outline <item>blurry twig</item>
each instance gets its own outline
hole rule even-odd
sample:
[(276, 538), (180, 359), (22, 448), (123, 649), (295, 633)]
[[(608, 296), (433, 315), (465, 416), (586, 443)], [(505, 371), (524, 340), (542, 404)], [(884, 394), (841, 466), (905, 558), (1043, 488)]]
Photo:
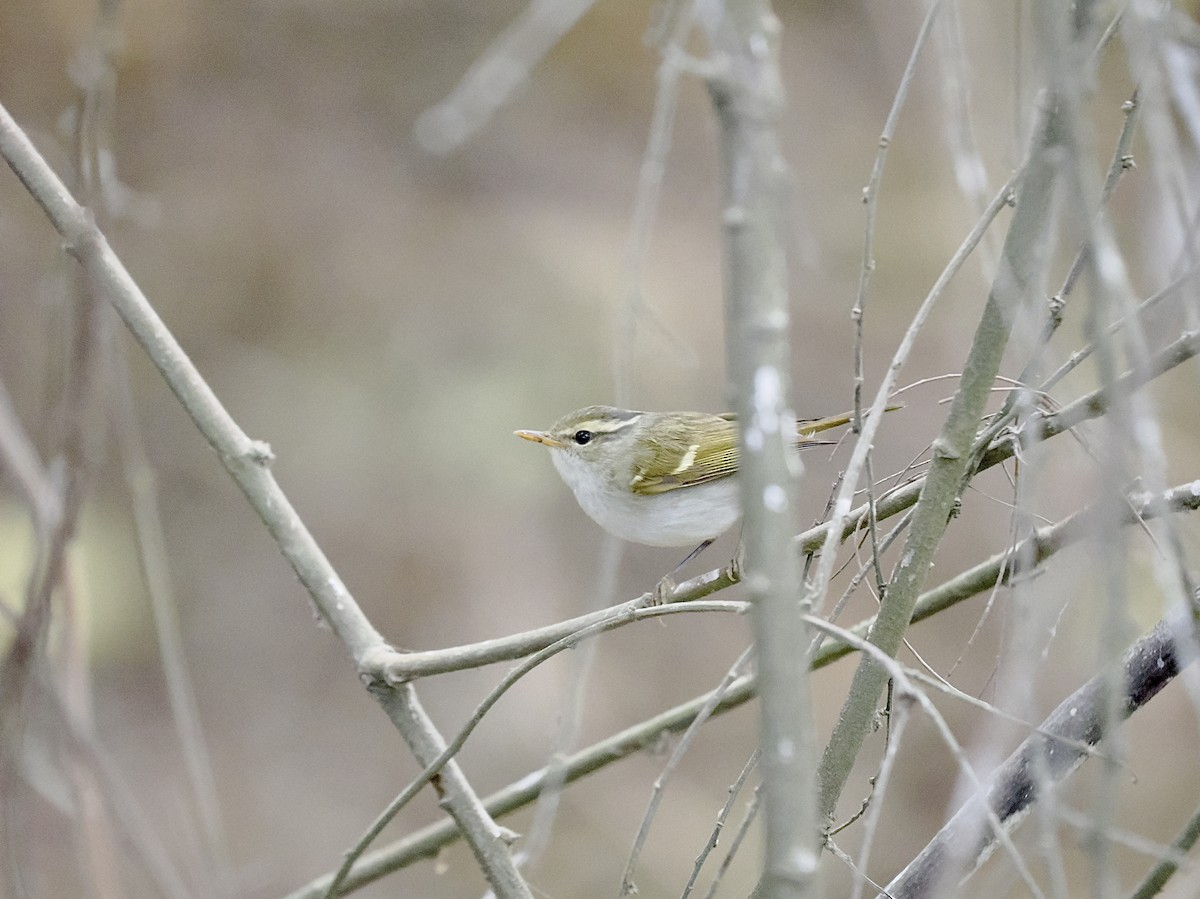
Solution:
[(227, 885), (231, 882), (232, 871), (214, 776), (185, 654), (176, 598), (173, 587), (159, 503), (156, 475), (145, 453), (133, 400), (124, 349), (114, 340), (113, 367), (115, 428), (127, 487), (129, 491), (142, 572), (150, 599), (167, 692), (209, 860), (217, 883)]
[(1176, 872), (1180, 866), (1182, 858), (1191, 851), (1200, 836), (1200, 810), (1196, 810), (1188, 820), (1172, 844), (1173, 853), (1163, 855), (1159, 863), (1154, 866), (1135, 890), (1129, 894), (1130, 899), (1152, 899), (1160, 894), (1163, 887)]
[[(220, 813), (217, 791), (185, 655), (163, 531), (154, 474), (143, 446), (128, 374), (125, 344), (106, 326), (104, 344), (109, 363), (106, 372), (114, 400), (110, 407), (133, 515), (140, 565), (150, 600), (168, 698), (204, 842), (203, 875), (210, 877), (207, 890), (227, 890), (232, 882), (231, 866)], [(121, 23), (121, 0), (100, 0), (94, 34), (78, 53), (71, 72), (82, 94), (74, 116), (77, 178), (82, 201), (99, 217), (133, 217), (139, 210), (132, 192), (118, 180), (113, 135), (117, 104), (117, 75), (113, 58), (124, 39)], [(106, 325), (112, 310), (104, 308)]]
[[(1058, 292), (1048, 300), (1047, 318), (1041, 334), (1037, 338), (1021, 373), (1016, 380), (1025, 385), (1032, 379), (1053, 336), (1061, 324), (1067, 300), (1074, 288), (1076, 281), (1095, 251), (1088, 239), (1077, 252), (1074, 260)], [(1138, 100), (1136, 90), (1124, 106), (1125, 119), (1092, 220), (1102, 215), (1121, 175), (1134, 167), (1130, 149), (1138, 118)], [(1019, 400), (1019, 393), (1010, 394), (1000, 417), (1007, 417), (1009, 412)]]
[(761, 807), (761, 787), (756, 788), (738, 829), (735, 833), (728, 851), (722, 860), (711, 884), (705, 895), (705, 899), (714, 899), (722, 879), (729, 869), (743, 844), (755, 820)]
[[(76, 686), (70, 692), (62, 677), (44, 671), (35, 686), (47, 696), (66, 737), (65, 756), (76, 791), (86, 794), (93, 810), (95, 801), (101, 801), (119, 823), (121, 840), (132, 848), (161, 895), (175, 897), (188, 895), (183, 881), (150, 823), (98, 743), (92, 719), (85, 706), (81, 707)], [(55, 529), (62, 497), (60, 480), (43, 467), (33, 444), (11, 405), (4, 385), (0, 382), (0, 470), (7, 470), (26, 495), (34, 521), (34, 532), (47, 537)], [(0, 714), (17, 714), (17, 710), (10, 709)], [(69, 579), (63, 585), (70, 587)]]
[[(85, 491), (85, 480), (92, 450), (93, 435), (89, 432), (102, 326), (102, 308), (93, 289), (81, 290), (70, 355), (71, 361), (62, 401), (61, 472), (59, 478), (39, 477), (42, 487), (32, 488), (37, 536), (37, 558), (26, 590), (26, 599), (9, 649), (0, 665), (0, 734), (4, 733), (6, 722), (16, 715), (34, 665), (39, 664), (50, 623), (52, 596), (64, 584), (70, 549), (74, 541)], [(10, 431), (5, 448), (16, 453), (7, 467), (21, 479), (29, 478), (35, 454), (30, 454), (31, 442), (14, 430), (15, 416), (7, 423)]]
[(492, 44), (472, 65), (448, 97), (422, 114), (416, 122), (416, 138), (428, 152), (442, 154), (454, 151), (474, 135), (525, 84), (532, 69), (593, 5), (594, 0), (530, 0), (529, 6)]
[[(649, 136), (640, 169), (626, 252), (625, 301), (617, 319), (616, 350), (614, 355), (615, 393), (617, 405), (630, 406), (635, 381), (634, 371), (638, 324), (645, 316), (682, 351), (686, 347), (648, 305), (642, 291), (643, 274), (659, 204), (669, 148), (671, 144), (681, 78), (690, 68), (684, 44), (693, 25), (694, 5), (690, 0), (678, 0), (664, 22), (660, 45), (662, 59), (657, 72), (657, 86)], [(689, 350), (694, 364), (694, 350)]]
[(188, 899), (195, 894), (187, 887), (183, 874), (177, 869), (160, 835), (162, 828), (147, 816), (134, 797), (134, 792), (101, 746), (90, 722), (83, 722), (68, 708), (59, 684), (50, 682), (50, 678), (39, 678), (38, 686), (49, 695), (49, 704), (67, 738), (67, 748), (73, 757), (83, 760), (95, 775), (96, 784), (103, 793), (105, 802), (120, 826), (120, 835), (124, 844), (132, 848), (159, 895), (173, 899)]
[[(1042, 797), (1045, 791), (1071, 774), (1085, 758), (1084, 753), (1042, 735), (1048, 733), (1093, 745), (1106, 735), (1107, 677), (1102, 672), (1066, 699), (1044, 720), (1039, 733), (1027, 739), (989, 779), (989, 787), (966, 802), (919, 854), (887, 887), (883, 895), (895, 899), (908, 899), (937, 894), (940, 888), (954, 883), (988, 857), (998, 835), (993, 829), (981, 830), (979, 816), (1001, 816), (1005, 831), (1013, 829), (1025, 810)], [(1160, 691), (1186, 665), (1193, 661), (1192, 655), (1180, 656), (1181, 647), (1194, 646), (1194, 610), (1184, 609), (1162, 620), (1126, 652), (1121, 664), (1126, 685), (1118, 699), (1120, 719), (1125, 720)], [(1046, 784), (1035, 772), (1049, 776)]]
[[(946, 142), (952, 158), (954, 175), (958, 189), (970, 202), (971, 207), (977, 214), (986, 208), (988, 197), (987, 171), (974, 130), (970, 106), (971, 86), (974, 74), (970, 68), (961, 27), (959, 4), (949, 4), (935, 34), (937, 52), (933, 55), (940, 66), (941, 95)], [(994, 277), (998, 247), (990, 237), (980, 248), (981, 263), (980, 268), (987, 281)]]
[(61, 498), (55, 485), (45, 472), (37, 449), (20, 420), (14, 407), (6, 386), (0, 380), (0, 471), (7, 473), (9, 481), (21, 491), (33, 517), (35, 533), (43, 533), (61, 514), (59, 504)]
[[(863, 193), (863, 200), (866, 207), (866, 222), (864, 227), (863, 254), (856, 299), (850, 315), (854, 326), (854, 345), (853, 430), (859, 433), (862, 428), (862, 395), (865, 377), (863, 351), (865, 311), (869, 281), (875, 267), (874, 245), (878, 198), (888, 149), (891, 143), (915, 73), (917, 63), (942, 7), (941, 0), (934, 0), (930, 5), (911, 51), (883, 129), (869, 181)], [(871, 546), (871, 557), (879, 593), (884, 592), (885, 580), (880, 561), (882, 549), (879, 543), (870, 442), (862, 459), (867, 497), (866, 524)]]
[[(1044, 112), (1017, 196), (1017, 207), (1006, 237), (1000, 272), (990, 291), (973, 338), (958, 391), (944, 425), (934, 444), (933, 457), (909, 531), (908, 539), (869, 637), (890, 658), (900, 647), (936, 549), (947, 526), (949, 513), (958, 497), (973, 440), (1018, 310), (1024, 305), (1045, 261), (1044, 238), (1051, 222), (1058, 165), (1059, 122), (1052, 106)], [(871, 656), (861, 656), (851, 688), (822, 759), (820, 770), (822, 815), (832, 815), (875, 714), (876, 703), (887, 677), (885, 669)], [(878, 419), (883, 406), (882, 393), (871, 416)], [(832, 550), (832, 531), (825, 549)]]
[[(75, 201), (4, 107), (0, 105), (0, 153), (64, 238), (67, 252), (80, 262), (95, 293), (112, 303), (264, 523), (321, 614), (346, 647), (361, 672), (374, 669), (373, 657), (388, 651), (381, 635), (371, 625), (275, 480), (269, 468), (274, 455), (264, 442), (251, 440), (236, 423), (190, 361), (111, 248), (89, 212)], [(444, 804), (472, 848), (483, 873), (501, 897), (529, 897), (529, 890), (516, 868), (500, 828), (493, 822), (457, 765), (450, 762), (441, 777)], [(440, 754), (445, 744), (411, 688), (373, 682), (373, 693), (422, 766)], [(37, 628), (21, 628), (13, 648), (32, 648)], [(25, 667), (17, 655), (17, 672)]]
[(741, 677), (751, 661), (754, 651), (752, 647), (745, 651), (730, 668), (720, 684), (709, 695), (706, 703), (686, 729), (654, 783), (651, 798), (630, 851), (622, 877), (619, 896), (635, 895), (638, 891), (633, 879), (634, 871), (642, 849), (648, 836), (650, 827), (664, 794), (667, 783), (680, 763), (702, 725), (708, 720), (730, 686)]
[(725, 823), (749, 776), (757, 765), (760, 751), (756, 748), (751, 754), (735, 781), (728, 789), (729, 797), (718, 814), (711, 836), (697, 857), (692, 873), (679, 899), (688, 899), (692, 892), (701, 870), (711, 851), (717, 847), (720, 836), (724, 829)]
[[(1109, 325), (1102, 336), (1107, 337), (1113, 336), (1126, 326), (1132, 317), (1143, 314), (1177, 292), (1200, 273), (1199, 261), (1169, 284), (1143, 301), (1131, 312)], [(1089, 357), (1096, 349), (1096, 343), (1089, 343), (1071, 354), (1066, 361), (1037, 388), (1038, 392), (1044, 393), (1049, 391), (1061, 381), (1066, 375)]]

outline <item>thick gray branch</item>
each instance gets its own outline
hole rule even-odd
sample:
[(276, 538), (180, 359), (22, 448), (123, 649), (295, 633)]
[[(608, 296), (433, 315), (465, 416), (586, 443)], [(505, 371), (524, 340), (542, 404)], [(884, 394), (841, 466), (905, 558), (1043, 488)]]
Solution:
[(752, 602), (760, 697), (760, 741), (766, 849), (762, 884), (769, 897), (800, 897), (814, 894), (818, 857), (811, 705), (807, 659), (802, 650), (809, 640), (801, 606), (799, 565), (792, 543), (796, 527), (794, 432), (791, 393), (788, 284), (785, 243), (786, 167), (779, 150), (776, 127), (783, 100), (777, 53), (781, 27), (768, 3), (758, 0), (733, 0), (704, 7), (701, 15), (712, 43), (714, 72), (708, 84), (720, 127), (722, 175), (727, 360), (741, 433), (740, 496), (744, 512), (743, 543), (745, 578)]

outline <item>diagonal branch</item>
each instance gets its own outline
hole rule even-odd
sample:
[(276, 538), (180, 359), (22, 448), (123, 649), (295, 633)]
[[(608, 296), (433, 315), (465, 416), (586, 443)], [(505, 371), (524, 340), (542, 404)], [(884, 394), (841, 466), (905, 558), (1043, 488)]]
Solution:
[[(987, 300), (964, 368), (960, 385), (941, 435), (934, 441), (932, 462), (915, 513), (908, 540), (868, 639), (891, 657), (898, 651), (952, 508), (963, 485), (977, 429), (998, 370), (1017, 309), (1028, 299), (1044, 263), (1045, 241), (1052, 210), (1061, 124), (1052, 106), (1043, 113), (1002, 255), (1001, 268)], [(830, 819), (873, 719), (877, 700), (887, 678), (886, 670), (868, 655), (862, 657), (841, 715), (825, 751), (820, 768), (821, 812)]]
[[(938, 894), (985, 860), (995, 844), (996, 834), (983, 822), (982, 815), (998, 816), (1006, 831), (1011, 831), (1047, 788), (1066, 779), (1086, 759), (1086, 748), (1070, 744), (1096, 745), (1109, 730), (1107, 676), (1102, 672), (1062, 702), (1041, 725), (993, 774), (988, 789), (972, 798), (954, 815), (923, 850), (887, 887), (883, 895), (896, 899), (911, 899)], [(1117, 703), (1118, 718), (1124, 721), (1156, 695), (1185, 666), (1194, 661), (1195, 631), (1195, 609), (1186, 609), (1165, 618), (1126, 652), (1122, 664), (1124, 690)]]
[[(386, 650), (383, 639), (369, 622), (269, 471), (273, 456), (267, 444), (247, 437), (206, 383), (107, 242), (88, 210), (78, 204), (4, 107), (0, 105), (0, 154), (45, 212), (66, 243), (66, 250), (82, 265), (96, 294), (111, 302), (248, 499), (310, 595), (318, 611), (346, 646), (360, 671), (367, 668), (373, 654)], [(445, 806), (468, 841), (485, 876), (501, 898), (530, 896), (508, 850), (506, 834), (493, 822), (457, 765), (450, 763), (440, 778)], [(424, 711), (412, 687), (392, 687), (372, 681), (372, 691), (422, 766), (431, 763), (446, 745)]]

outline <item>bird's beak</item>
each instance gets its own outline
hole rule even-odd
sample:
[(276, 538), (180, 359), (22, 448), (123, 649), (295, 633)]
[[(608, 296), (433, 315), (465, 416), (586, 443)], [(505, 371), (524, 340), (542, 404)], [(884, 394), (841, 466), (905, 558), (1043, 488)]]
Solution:
[(552, 448), (560, 448), (564, 445), (545, 432), (530, 430), (518, 430), (513, 433), (519, 437), (534, 442), (539, 443)]

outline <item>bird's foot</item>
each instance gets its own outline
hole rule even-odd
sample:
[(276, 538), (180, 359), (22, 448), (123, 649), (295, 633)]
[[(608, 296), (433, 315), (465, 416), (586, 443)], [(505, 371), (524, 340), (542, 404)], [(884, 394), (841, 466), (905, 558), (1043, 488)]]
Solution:
[(744, 570), (744, 546), (739, 540), (739, 542), (733, 557), (730, 562), (726, 567), (725, 572), (727, 578), (734, 583), (740, 582), (743, 576)]
[(677, 586), (676, 583), (671, 575), (667, 575), (660, 580), (651, 594), (649, 601), (649, 606), (660, 606), (668, 603)]

